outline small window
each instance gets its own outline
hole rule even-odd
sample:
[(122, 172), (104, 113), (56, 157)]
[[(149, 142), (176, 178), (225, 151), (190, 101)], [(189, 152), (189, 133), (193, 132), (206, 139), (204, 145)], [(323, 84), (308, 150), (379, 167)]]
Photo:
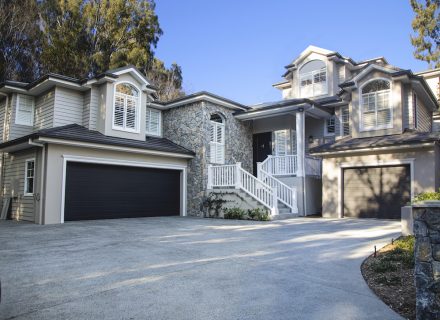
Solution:
[(35, 161), (34, 159), (30, 159), (25, 161), (25, 182), (24, 191), (25, 195), (33, 195), (34, 191), (34, 183), (35, 165)]
[(349, 114), (349, 108), (348, 106), (344, 106), (342, 107), (341, 108), (341, 120), (342, 136), (349, 136), (350, 134)]
[(336, 125), (335, 116), (329, 117), (331, 118), (326, 119), (325, 126), (325, 135), (334, 135), (335, 133)]
[(308, 62), (302, 66), (299, 72), (300, 91), (300, 95), (302, 98), (319, 96), (327, 93), (327, 71), (325, 62), (320, 60), (313, 60)]
[(417, 129), (418, 125), (418, 120), (417, 111), (418, 107), (417, 102), (417, 96), (415, 92), (413, 94), (413, 113), (414, 129)]
[(128, 83), (122, 83), (116, 85), (114, 101), (113, 126), (114, 128), (127, 131), (138, 131), (137, 122), (139, 111), (139, 104), (140, 106), (139, 97), (140, 93), (134, 86)]
[(34, 98), (30, 96), (22, 95), (21, 94), (17, 96), (17, 101), (16, 116), (15, 123), (21, 125), (33, 126), (34, 108)]
[(153, 109), (147, 108), (146, 115), (146, 134), (158, 136), (162, 135), (161, 134), (161, 111)]
[(210, 162), (216, 164), (224, 164), (225, 160), (225, 127), (223, 117), (217, 114), (213, 114), (210, 119), (210, 127), (211, 125), (210, 132)]

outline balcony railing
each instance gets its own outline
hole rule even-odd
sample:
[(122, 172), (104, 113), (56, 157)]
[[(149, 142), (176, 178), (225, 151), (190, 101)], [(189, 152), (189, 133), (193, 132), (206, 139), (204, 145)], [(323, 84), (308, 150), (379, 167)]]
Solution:
[[(266, 172), (272, 175), (277, 176), (289, 176), (297, 175), (298, 167), (297, 155), (274, 156), (270, 155), (261, 163), (261, 168)], [(307, 156), (305, 158), (305, 175), (320, 177), (321, 175), (321, 159)]]

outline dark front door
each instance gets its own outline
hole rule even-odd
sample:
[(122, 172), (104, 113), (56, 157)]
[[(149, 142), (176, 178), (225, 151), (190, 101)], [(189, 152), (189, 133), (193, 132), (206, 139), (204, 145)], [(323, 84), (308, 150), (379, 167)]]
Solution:
[(344, 216), (348, 217), (367, 218), (392, 219), (400, 219), (401, 215), (401, 207), (406, 205), (410, 200), (411, 189), (410, 166), (384, 166), (382, 167), (372, 167), (350, 168), (344, 170)]
[(65, 221), (120, 218), (163, 216), (180, 215), (180, 171), (150, 168), (143, 168), (127, 166), (107, 165), (88, 163), (68, 162), (66, 173), (65, 200)]
[(263, 133), (255, 134), (253, 136), (253, 170), (255, 177), (257, 174), (257, 162), (261, 162), (265, 160), (267, 156), (272, 154), (272, 132), (267, 132)]

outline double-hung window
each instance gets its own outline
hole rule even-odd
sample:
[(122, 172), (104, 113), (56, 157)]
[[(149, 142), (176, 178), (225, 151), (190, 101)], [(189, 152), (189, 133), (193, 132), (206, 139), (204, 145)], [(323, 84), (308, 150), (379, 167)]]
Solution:
[(334, 135), (336, 131), (336, 117), (334, 116), (329, 117), (331, 118), (326, 119), (325, 124), (325, 135)]
[(160, 136), (161, 134), (161, 111), (149, 108), (147, 108), (146, 115), (146, 133), (150, 135)]
[(361, 92), (361, 130), (371, 130), (391, 128), (393, 127), (392, 108), (390, 101), (390, 81), (380, 79), (378, 80), (373, 80), (362, 87)]
[(25, 173), (24, 194), (27, 195), (33, 195), (34, 191), (34, 185), (35, 165), (35, 160), (33, 159), (27, 159), (25, 163)]
[(342, 107), (341, 108), (341, 135), (344, 136), (349, 136), (350, 134), (349, 114), (349, 108), (348, 106), (344, 106)]
[(116, 85), (114, 101), (113, 120), (113, 127), (120, 130), (137, 132), (139, 128), (137, 124), (138, 122), (140, 102), (140, 92), (132, 85), (128, 83), (121, 83)]
[(211, 116), (210, 123), (210, 162), (216, 164), (224, 164), (225, 160), (225, 125), (223, 119), (220, 115), (215, 114)]
[(34, 98), (30, 96), (20, 94), (18, 95), (17, 96), (17, 103), (16, 112), (15, 123), (21, 125), (33, 126), (34, 110)]

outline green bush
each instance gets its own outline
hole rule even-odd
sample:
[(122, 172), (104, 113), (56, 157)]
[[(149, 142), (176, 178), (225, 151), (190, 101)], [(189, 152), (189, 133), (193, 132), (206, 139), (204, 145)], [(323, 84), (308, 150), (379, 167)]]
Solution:
[(438, 192), (423, 192), (415, 196), (412, 202), (412, 203), (416, 203), (424, 201), (435, 200), (440, 200), (440, 188)]
[(223, 209), (224, 213), (224, 219), (233, 219), (242, 220), (245, 218), (245, 214), (246, 214), (245, 210), (235, 207), (233, 208), (225, 208)]
[(264, 221), (268, 221), (270, 220), (270, 216), (267, 210), (266, 210), (259, 208), (254, 208), (256, 209), (249, 210), (247, 211), (247, 215), (250, 220)]
[(372, 270), (377, 273), (381, 273), (392, 272), (397, 271), (397, 266), (390, 261), (386, 259), (382, 259), (375, 262), (371, 265)]

